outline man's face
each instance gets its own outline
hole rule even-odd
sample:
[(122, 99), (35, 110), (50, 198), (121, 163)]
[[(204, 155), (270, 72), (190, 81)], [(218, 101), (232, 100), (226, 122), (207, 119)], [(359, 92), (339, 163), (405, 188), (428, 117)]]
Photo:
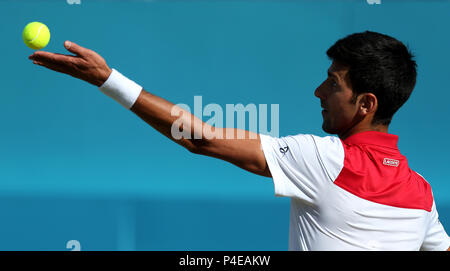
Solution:
[(348, 67), (333, 61), (333, 62), (328, 70), (328, 78), (315, 90), (314, 95), (319, 98), (321, 103), (323, 120), (322, 128), (326, 132), (332, 134), (342, 134), (349, 130), (355, 123), (356, 114), (358, 109), (357, 104), (352, 102), (353, 93), (348, 73)]

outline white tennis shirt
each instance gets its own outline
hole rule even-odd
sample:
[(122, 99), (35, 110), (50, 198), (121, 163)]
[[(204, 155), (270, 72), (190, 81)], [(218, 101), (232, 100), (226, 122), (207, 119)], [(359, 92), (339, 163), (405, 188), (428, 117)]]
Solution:
[(289, 241), (289, 250), (447, 250), (450, 245), (450, 239), (438, 219), (438, 215), (430, 186), (423, 177), (409, 168), (406, 157), (401, 154), (397, 147), (398, 136), (374, 131), (368, 131), (353, 135), (342, 141), (335, 136), (320, 137), (306, 134), (276, 138), (260, 134), (262, 148), (274, 182), (275, 196), (291, 197)]

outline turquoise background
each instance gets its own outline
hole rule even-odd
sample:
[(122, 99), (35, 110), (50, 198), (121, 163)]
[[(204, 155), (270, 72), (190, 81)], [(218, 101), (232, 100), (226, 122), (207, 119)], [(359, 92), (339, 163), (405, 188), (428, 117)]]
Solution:
[(68, 240), (79, 240), (82, 250), (288, 250), (289, 198), (275, 198), (271, 179), (257, 176), (219, 160), (194, 155), (162, 136), (134, 115), (87, 83), (34, 65), (26, 58), (33, 52), (23, 44), (21, 33), (27, 22), (42, 21), (50, 28), (52, 36), (46, 51), (67, 53), (62, 44), (67, 39), (96, 51), (104, 57), (109, 65), (140, 84), (147, 90), (175, 103), (185, 103), (192, 107), (195, 95), (203, 96), (203, 104), (216, 103), (225, 108), (225, 104), (280, 104), (280, 136), (302, 133), (323, 135), (320, 102), (312, 93), (326, 76), (330, 62), (324, 53), (336, 40), (351, 33), (370, 30), (392, 35), (407, 44), (415, 54), (418, 65), (418, 83), (410, 99), (394, 117), (389, 131), (400, 136), (399, 148), (408, 157), (410, 166), (425, 177), (432, 186), (441, 221), (448, 229), (450, 221), (450, 188), (447, 171), (450, 146), (447, 138), (450, 132), (449, 82), (450, 44), (450, 1), (382, 1), (382, 5), (368, 5), (365, 0), (331, 1), (122, 1), (81, 0), (81, 5), (69, 5), (65, 0), (27, 1), (0, 0), (1, 65), (0, 132), (0, 250), (66, 250)]

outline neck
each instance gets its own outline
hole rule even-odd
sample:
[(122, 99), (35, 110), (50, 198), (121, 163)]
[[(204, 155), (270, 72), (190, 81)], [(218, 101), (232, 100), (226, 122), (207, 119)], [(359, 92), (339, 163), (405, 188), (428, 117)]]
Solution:
[(361, 125), (357, 125), (353, 127), (342, 133), (340, 133), (338, 134), (339, 138), (343, 140), (355, 134), (362, 132), (370, 131), (374, 131), (388, 133), (388, 126), (386, 125), (367, 125), (369, 126)]

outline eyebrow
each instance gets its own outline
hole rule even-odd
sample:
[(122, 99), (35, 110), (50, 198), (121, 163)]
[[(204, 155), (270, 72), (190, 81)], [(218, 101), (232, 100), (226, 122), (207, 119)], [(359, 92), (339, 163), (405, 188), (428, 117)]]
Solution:
[(327, 73), (329, 77), (336, 77), (334, 78), (338, 79), (338, 76), (334, 73), (333, 73), (328, 70), (327, 69)]

